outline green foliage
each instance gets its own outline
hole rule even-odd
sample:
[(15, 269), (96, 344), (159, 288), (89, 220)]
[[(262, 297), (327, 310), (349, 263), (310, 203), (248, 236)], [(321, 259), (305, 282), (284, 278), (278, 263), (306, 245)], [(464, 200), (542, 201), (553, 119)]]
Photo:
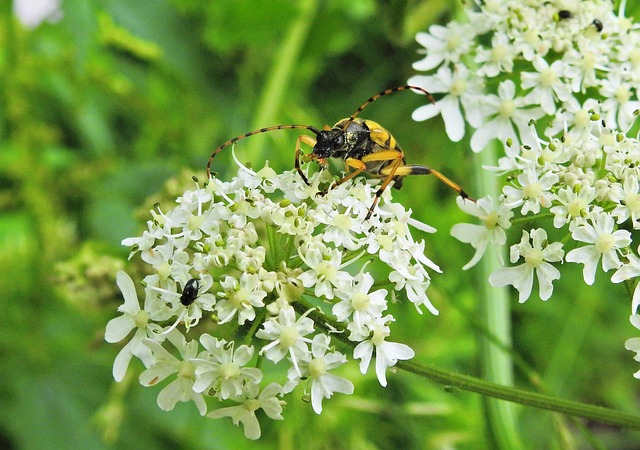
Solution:
[[(484, 448), (484, 413), (477, 395), (450, 391), (409, 374), (391, 375), (389, 388), (380, 388), (372, 372), (364, 379), (354, 366), (346, 376), (356, 383), (356, 395), (331, 400), (320, 417), (296, 398), (285, 411), (285, 422), (268, 424), (259, 443), (248, 443), (231, 421), (202, 419), (191, 405), (181, 405), (167, 414), (156, 408), (157, 389), (141, 389), (135, 376), (114, 387), (110, 368), (118, 349), (103, 342), (104, 327), (122, 301), (113, 280), (128, 256), (119, 241), (143, 229), (133, 213), (170, 178), (190, 167), (189, 173), (204, 180), (207, 157), (219, 143), (257, 127), (289, 123), (331, 125), (354, 111), (368, 97), (388, 87), (404, 84), (417, 57), (412, 35), (451, 11), (450, 3), (419, 0), (346, 2), (335, 0), (274, 0), (201, 2), (194, 0), (101, 1), (64, 0), (62, 21), (28, 30), (16, 20), (7, 1), (0, 8), (0, 301), (3, 320), (0, 333), (0, 445), (5, 448), (205, 448), (209, 449), (238, 448)], [(637, 388), (631, 376), (638, 366), (621, 345), (634, 331), (628, 324), (627, 294), (622, 287), (603, 284), (576, 291), (571, 279), (562, 279), (553, 298), (545, 304), (533, 300), (514, 307), (516, 352), (536, 370), (519, 365), (519, 384), (578, 400), (604, 404), (632, 413), (638, 411)], [(397, 339), (414, 347), (419, 360), (468, 373), (476, 373), (476, 337), (483, 332), (474, 327), (476, 279), (459, 269), (472, 255), (447, 233), (454, 223), (465, 220), (451, 193), (433, 179), (409, 179), (396, 198), (413, 208), (417, 217), (440, 230), (428, 238), (430, 255), (446, 272), (435, 276), (430, 296), (442, 313), (439, 317), (407, 315), (396, 323)], [(422, 124), (410, 121), (410, 112), (425, 101), (420, 97), (402, 92), (371, 105), (364, 114), (392, 131), (412, 163), (434, 166), (455, 180), (468, 180), (467, 146), (448, 143), (440, 118)], [(235, 151), (240, 160), (260, 167), (266, 159), (277, 169), (291, 168), (296, 133), (283, 131), (239, 142)], [(574, 428), (572, 421), (522, 407), (521, 430), (532, 447), (567, 446), (547, 431), (552, 422), (561, 432)], [(626, 431), (593, 429), (611, 448), (621, 448), (639, 436)], [(214, 170), (224, 176), (232, 156), (229, 148), (214, 161)]]

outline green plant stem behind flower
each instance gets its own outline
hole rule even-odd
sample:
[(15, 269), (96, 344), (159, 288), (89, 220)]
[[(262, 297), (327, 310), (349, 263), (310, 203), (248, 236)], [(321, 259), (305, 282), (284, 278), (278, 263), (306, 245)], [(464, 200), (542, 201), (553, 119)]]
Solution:
[[(511, 347), (511, 324), (509, 296), (506, 288), (495, 288), (486, 282), (490, 274), (500, 267), (499, 256), (505, 253), (505, 248), (504, 246), (489, 246), (487, 253), (480, 263), (477, 275), (481, 289), (481, 294), (478, 299), (478, 315), (483, 327), (502, 343), (503, 347), (498, 346), (485, 336), (478, 336), (481, 353), (480, 360), (483, 376), (489, 381), (509, 386), (513, 385), (513, 363), (510, 353), (503, 349)], [(513, 449), (522, 447), (517, 430), (515, 409), (515, 405), (492, 399), (485, 398), (485, 407), (487, 411), (488, 423), (492, 431), (492, 435), (497, 445), (501, 448)], [(499, 193), (498, 181), (494, 174), (482, 169), (482, 165), (496, 165), (496, 152), (495, 145), (490, 145), (482, 152), (475, 155), (475, 174), (477, 191), (497, 197)]]
[[(398, 368), (438, 383), (465, 391), (474, 392), (491, 399), (496, 399), (556, 412), (617, 426), (640, 429), (640, 417), (624, 413), (613, 409), (567, 400), (503, 385), (491, 382), (475, 377), (454, 372), (431, 365), (406, 361), (400, 361), (396, 364)], [(307, 314), (316, 324), (320, 325), (326, 330), (339, 331), (332, 336), (349, 345), (356, 344), (348, 340), (340, 323), (324, 314), (319, 309)], [(295, 304), (298, 311), (304, 311), (312, 305), (302, 300)]]

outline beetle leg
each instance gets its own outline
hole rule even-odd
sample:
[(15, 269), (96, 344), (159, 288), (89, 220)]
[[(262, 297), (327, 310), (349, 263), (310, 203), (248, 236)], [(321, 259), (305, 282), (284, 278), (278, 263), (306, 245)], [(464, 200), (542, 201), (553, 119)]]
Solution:
[(402, 160), (404, 156), (403, 152), (389, 149), (372, 153), (364, 156), (361, 161), (364, 163), (371, 161), (392, 161), (389, 166), (380, 172), (381, 174), (386, 176), (380, 188), (376, 191), (374, 200), (365, 218), (366, 221), (370, 218), (382, 194), (394, 177), (398, 175), (397, 172), (398, 168), (402, 166)]
[[(441, 173), (428, 167), (419, 165), (401, 165), (393, 171), (394, 176), (423, 175), (433, 175), (446, 185), (457, 192), (461, 197), (475, 202), (460, 186)], [(381, 171), (382, 174), (386, 174), (391, 171), (391, 168), (386, 168)]]
[[(335, 182), (331, 187), (332, 190), (339, 185), (355, 177), (365, 171), (366, 167), (365, 163), (361, 160), (353, 158), (348, 158), (344, 161), (347, 168), (347, 174), (341, 179)], [(350, 170), (350, 168), (356, 169), (352, 173)]]
[(311, 186), (307, 178), (302, 171), (300, 167), (300, 152), (301, 154), (300, 147), (302, 142), (309, 146), (314, 147), (317, 141), (311, 137), (307, 135), (300, 135), (297, 139), (296, 143), (295, 152), (295, 160), (294, 165), (296, 170), (299, 174), (307, 186)]
[(353, 158), (347, 158), (345, 161), (347, 168), (352, 168), (356, 169), (352, 172), (347, 169), (347, 175), (335, 182), (330, 186), (331, 187), (317, 193), (318, 196), (322, 196), (326, 195), (329, 189), (333, 189), (345, 182), (353, 178), (362, 173), (366, 169), (366, 165), (360, 160)]

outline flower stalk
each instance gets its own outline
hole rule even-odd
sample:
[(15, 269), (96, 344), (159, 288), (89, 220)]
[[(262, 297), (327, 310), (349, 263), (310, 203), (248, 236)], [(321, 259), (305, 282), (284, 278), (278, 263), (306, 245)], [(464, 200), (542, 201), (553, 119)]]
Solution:
[[(632, 415), (613, 409), (585, 403), (567, 400), (543, 394), (496, 383), (480, 378), (462, 374), (421, 362), (409, 361), (398, 361), (397, 368), (447, 387), (453, 387), (468, 392), (473, 392), (489, 398), (559, 413), (590, 420), (605, 424), (636, 429), (640, 429), (640, 416)], [(333, 318), (324, 314), (321, 310), (315, 309), (308, 315), (317, 324), (328, 332), (333, 332), (334, 337), (349, 346), (354, 346), (353, 342), (348, 339), (344, 325)], [(299, 312), (308, 310), (313, 304), (301, 299), (292, 306)], [(507, 353), (505, 349), (501, 349), (502, 353)]]

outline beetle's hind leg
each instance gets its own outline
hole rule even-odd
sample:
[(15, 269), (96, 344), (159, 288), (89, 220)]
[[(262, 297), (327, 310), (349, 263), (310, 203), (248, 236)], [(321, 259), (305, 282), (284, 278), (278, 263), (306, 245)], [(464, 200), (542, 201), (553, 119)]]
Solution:
[[(471, 200), (471, 201), (475, 202), (460, 186), (441, 173), (426, 166), (416, 165), (401, 165), (393, 172), (394, 176), (424, 175), (433, 175), (446, 185), (457, 192), (462, 198)], [(385, 174), (390, 173), (391, 168), (386, 168), (380, 173)]]

